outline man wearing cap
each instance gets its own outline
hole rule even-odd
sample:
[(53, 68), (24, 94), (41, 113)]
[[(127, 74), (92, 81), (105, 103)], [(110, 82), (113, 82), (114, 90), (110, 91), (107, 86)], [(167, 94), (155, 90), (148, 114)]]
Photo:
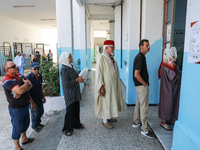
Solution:
[(34, 131), (38, 133), (41, 130), (44, 125), (40, 124), (41, 122), (41, 118), (44, 112), (43, 102), (44, 104), (46, 101), (46, 100), (43, 93), (42, 84), (42, 76), (39, 72), (39, 63), (37, 62), (33, 62), (31, 65), (31, 73), (26, 76), (27, 79), (29, 79), (33, 86), (31, 90), (29, 91), (30, 93), (30, 95), (34, 102), (36, 106), (36, 108), (35, 109), (31, 108), (31, 116), (33, 132)]
[(27, 130), (29, 126), (30, 121), (29, 112), (28, 107), (29, 109), (29, 101), (32, 104), (29, 93), (28, 91), (31, 89), (32, 85), (30, 81), (26, 79), (22, 74), (17, 73), (17, 65), (10, 61), (6, 61), (2, 66), (2, 67), (6, 74), (2, 82), (2, 86), (3, 86), (6, 97), (9, 104), (8, 106), (10, 117), (11, 115), (11, 122), (13, 127), (12, 132), (12, 138), (14, 142), (15, 146), (15, 150), (22, 150), (21, 145), (20, 147), (19, 140), (21, 136), (21, 143), (22, 145), (27, 144), (33, 142), (34, 138), (27, 138), (26, 133)]
[(99, 57), (97, 61), (96, 68), (96, 72), (95, 79), (96, 77), (95, 94), (95, 110), (96, 116), (97, 116), (103, 119), (102, 124), (106, 127), (110, 129), (115, 128), (108, 122), (114, 122), (118, 121), (112, 117), (118, 117), (118, 113), (119, 111), (123, 112), (124, 111), (123, 102), (122, 96), (121, 85), (118, 68), (117, 63), (113, 58), (114, 46), (115, 45), (113, 40), (107, 40), (105, 41), (104, 42), (104, 51)]

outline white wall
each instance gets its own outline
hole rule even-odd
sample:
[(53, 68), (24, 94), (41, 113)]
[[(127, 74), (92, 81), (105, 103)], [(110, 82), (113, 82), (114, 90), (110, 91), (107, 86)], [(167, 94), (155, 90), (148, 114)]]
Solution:
[(13, 42), (26, 43), (40, 43), (41, 41), (41, 31), (40, 29), (24, 23), (17, 21), (7, 17), (3, 16), (0, 15), (0, 46), (3, 46), (3, 42), (10, 42), (10, 46), (14, 47), (13, 46)]
[(57, 40), (57, 29), (42, 29), (41, 32), (41, 39), (42, 43), (47, 44), (50, 46), (45, 46), (44, 53), (45, 51), (46, 55), (49, 53), (49, 49), (51, 49), (51, 51), (53, 54), (53, 60), (54, 62), (58, 62), (57, 57), (58, 57), (57, 54), (57, 46), (56, 48)]
[(154, 43), (154, 42), (162, 37), (163, 19), (163, 1), (161, 0), (150, 0), (152, 1), (147, 0), (143, 0), (142, 17), (142, 39), (148, 39), (150, 43), (150, 44)]
[(99, 45), (103, 46), (104, 42), (106, 39), (107, 38), (94, 38), (94, 45)]
[(119, 6), (115, 8), (115, 40), (114, 38), (115, 42), (115, 46), (116, 48), (114, 49), (121, 49), (121, 6)]
[(58, 48), (65, 47), (72, 47), (72, 25), (71, 8), (71, 1), (69, 0), (56, 0), (56, 8), (57, 26), (58, 42)]
[(110, 25), (110, 40), (114, 40), (115, 38), (115, 22), (111, 22)]
[(125, 24), (126, 26), (123, 27), (127, 28), (126, 43), (127, 50), (132, 50), (139, 49), (138, 45), (140, 40), (139, 38), (140, 34), (140, 13), (139, 15), (140, 9), (140, 0), (134, 0), (136, 1), (128, 0), (127, 1), (127, 25)]
[(87, 24), (86, 22), (87, 26), (87, 48), (91, 48), (91, 36), (90, 31), (91, 33), (90, 29), (91, 31), (90, 26), (91, 21), (88, 19), (86, 20)]

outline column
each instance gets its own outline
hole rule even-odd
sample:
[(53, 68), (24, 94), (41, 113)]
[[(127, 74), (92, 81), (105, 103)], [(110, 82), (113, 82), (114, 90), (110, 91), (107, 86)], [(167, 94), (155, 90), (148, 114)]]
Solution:
[[(72, 16), (71, 9), (72, 11), (71, 4), (71, 0), (56, 0), (56, 8), (57, 24), (58, 44), (58, 48), (59, 58), (62, 53), (63, 52), (67, 51), (68, 52), (73, 53), (73, 43), (72, 32), (73, 34), (72, 27)], [(60, 84), (61, 96), (63, 96), (63, 93), (61, 81), (60, 79)], [(61, 64), (60, 67), (61, 69)]]
[(88, 19), (86, 20), (87, 30), (86, 28), (87, 34), (87, 66), (88, 70), (91, 70), (91, 35), (90, 30), (91, 32), (90, 25), (90, 19)]

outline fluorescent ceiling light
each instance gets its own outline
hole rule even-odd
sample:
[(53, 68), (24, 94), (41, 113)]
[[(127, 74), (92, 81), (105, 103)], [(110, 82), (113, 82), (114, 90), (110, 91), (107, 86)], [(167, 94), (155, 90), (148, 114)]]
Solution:
[(25, 5), (23, 6), (12, 6), (15, 8), (20, 8), (31, 7), (35, 7), (35, 5)]
[(51, 21), (56, 19), (41, 19), (41, 21)]

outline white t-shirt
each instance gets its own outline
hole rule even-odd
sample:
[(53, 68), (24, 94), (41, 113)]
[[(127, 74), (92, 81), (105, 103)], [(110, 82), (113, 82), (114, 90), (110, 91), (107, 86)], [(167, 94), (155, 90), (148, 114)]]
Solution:
[(49, 54), (49, 59), (53, 59), (53, 53), (51, 51)]
[(21, 60), (20, 56), (16, 55), (15, 59), (14, 60), (14, 61), (16, 65), (17, 66), (21, 66)]

